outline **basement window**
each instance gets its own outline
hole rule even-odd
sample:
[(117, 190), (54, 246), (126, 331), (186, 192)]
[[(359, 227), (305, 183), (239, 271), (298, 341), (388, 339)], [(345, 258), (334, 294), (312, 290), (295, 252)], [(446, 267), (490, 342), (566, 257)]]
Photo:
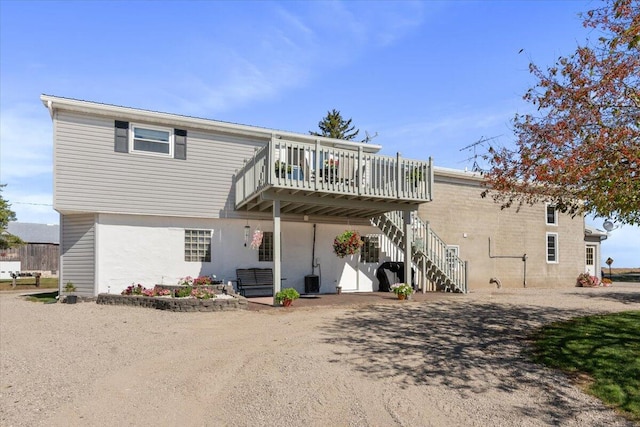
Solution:
[(185, 229), (185, 262), (211, 262), (211, 230), (203, 230)]

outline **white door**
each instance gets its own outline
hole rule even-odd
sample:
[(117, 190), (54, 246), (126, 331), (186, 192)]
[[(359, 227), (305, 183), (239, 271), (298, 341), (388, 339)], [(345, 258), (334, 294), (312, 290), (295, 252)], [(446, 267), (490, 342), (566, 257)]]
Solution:
[(596, 257), (596, 245), (586, 245), (585, 256), (585, 272), (593, 276), (599, 276), (596, 273), (596, 263), (595, 265)]

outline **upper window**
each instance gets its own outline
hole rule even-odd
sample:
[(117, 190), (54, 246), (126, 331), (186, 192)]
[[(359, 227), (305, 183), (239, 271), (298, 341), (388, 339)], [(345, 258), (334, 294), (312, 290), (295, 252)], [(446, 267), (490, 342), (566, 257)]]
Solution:
[(366, 263), (378, 263), (380, 259), (380, 243), (379, 235), (370, 235), (364, 236), (362, 238), (364, 244), (363, 245), (360, 252), (360, 261)]
[(547, 263), (558, 263), (558, 233), (547, 233), (546, 237)]
[(183, 129), (174, 129), (144, 125), (138, 125), (123, 121), (115, 120), (114, 151), (121, 153), (128, 153), (133, 152), (166, 157), (172, 157), (176, 159), (187, 160), (187, 131)]
[(185, 229), (185, 261), (190, 262), (211, 262), (211, 230), (195, 230)]
[(546, 205), (546, 224), (549, 225), (557, 225), (558, 223), (557, 208), (553, 205)]
[(147, 126), (143, 127), (136, 125), (131, 125), (131, 137), (130, 148), (132, 152), (142, 152), (149, 153), (171, 157), (173, 156), (172, 131), (171, 129), (148, 127)]

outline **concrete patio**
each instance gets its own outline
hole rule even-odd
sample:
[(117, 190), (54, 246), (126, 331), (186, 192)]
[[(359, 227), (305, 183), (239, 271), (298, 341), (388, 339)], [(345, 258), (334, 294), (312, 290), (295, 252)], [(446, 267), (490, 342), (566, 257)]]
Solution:
[(368, 292), (366, 293), (317, 294), (304, 294), (298, 299), (294, 301), (291, 307), (286, 308), (279, 306), (273, 307), (273, 297), (251, 297), (247, 298), (249, 304), (248, 309), (253, 311), (272, 310), (293, 310), (305, 308), (320, 307), (328, 307), (365, 306), (377, 304), (391, 304), (404, 305), (418, 303), (427, 301), (450, 300), (458, 300), (466, 296), (460, 293), (444, 293), (438, 292), (420, 293), (416, 293), (412, 295), (410, 300), (398, 300), (395, 294), (391, 292)]

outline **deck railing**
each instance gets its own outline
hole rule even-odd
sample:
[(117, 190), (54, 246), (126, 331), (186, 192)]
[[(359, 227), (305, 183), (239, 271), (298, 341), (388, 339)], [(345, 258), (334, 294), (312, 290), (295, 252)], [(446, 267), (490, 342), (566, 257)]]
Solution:
[(366, 153), (361, 148), (352, 150), (329, 147), (316, 142), (315, 144), (272, 139), (268, 144), (257, 151), (236, 174), (236, 204), (240, 203), (267, 186), (291, 188), (305, 190), (394, 199), (418, 200), (422, 201), (431, 200), (433, 184), (433, 170), (431, 161), (412, 160), (403, 158), (399, 154), (395, 157)]

